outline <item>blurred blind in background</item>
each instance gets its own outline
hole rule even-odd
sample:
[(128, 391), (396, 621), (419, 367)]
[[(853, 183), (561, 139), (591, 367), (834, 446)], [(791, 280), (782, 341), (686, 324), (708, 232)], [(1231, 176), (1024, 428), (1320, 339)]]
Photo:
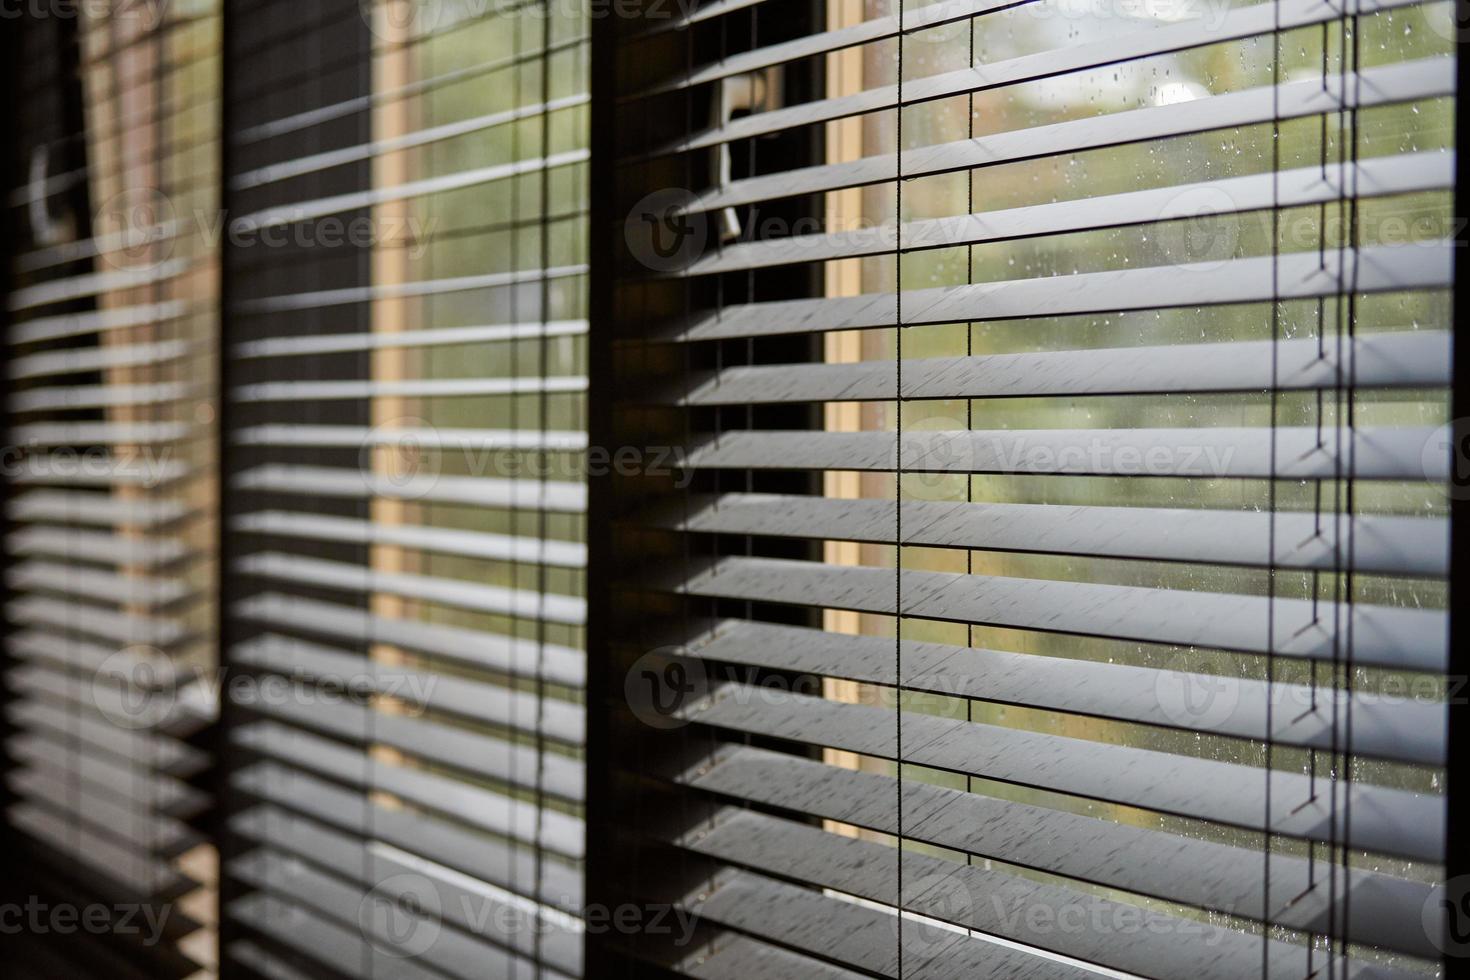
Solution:
[(330, 967), (357, 976), (554, 977), (581, 975), (583, 824), (586, 306), (587, 16), (585, 5), (550, 2), (332, 3), (232, 2), (226, 55), (229, 236), (225, 342), (229, 407), (225, 566), (226, 663), (241, 685), (225, 708), (229, 771), (225, 960), (273, 977)]
[(216, 397), (219, 257), (209, 232), (219, 208), (219, 5), (199, 0), (161, 5), (75, 5), (47, 16), (5, 19), (20, 55), (12, 65), (15, 138), (6, 144), (10, 241), (5, 356), (6, 445), (5, 628), (6, 823), (19, 838), (6, 846), (11, 860), (30, 859), (10, 882), (11, 895), (75, 909), (106, 908), (107, 928), (29, 931), (5, 955), (17, 975), (184, 976), (214, 970), (215, 852), (208, 835), (207, 730), (215, 710), (208, 690), (216, 665)]

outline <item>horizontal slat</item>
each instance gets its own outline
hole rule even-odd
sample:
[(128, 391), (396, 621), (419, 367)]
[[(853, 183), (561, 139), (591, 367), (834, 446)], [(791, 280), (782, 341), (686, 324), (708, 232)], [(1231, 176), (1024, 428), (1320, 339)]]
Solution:
[(264, 315), (344, 306), (391, 299), (416, 298), (540, 283), (586, 275), (586, 266), (576, 265), (547, 269), (536, 269), (431, 280), (412, 281), (259, 297), (243, 300), (232, 309), (240, 315)]
[(448, 815), (489, 832), (540, 847), (577, 861), (584, 856), (584, 826), (580, 819), (425, 771), (397, 767), (374, 759), (359, 750), (271, 722), (257, 722), (236, 729), (231, 735), (235, 745), (271, 756), (282, 763), (312, 771), (356, 788), (388, 793)]
[(586, 162), (591, 157), (584, 148), (541, 158), (526, 159), (372, 189), (276, 206), (236, 218), (231, 225), (232, 234), (244, 236), (261, 232), (267, 229), (347, 212), (377, 207), (389, 203), (469, 188), (529, 173), (534, 173)]
[(652, 17), (652, 10), (644, 12), (652, 23), (645, 30), (633, 33), (634, 40), (654, 36), (671, 30), (684, 29), (711, 19), (767, 2), (767, 0), (706, 0), (696, 6), (688, 4), (674, 4), (664, 11), (666, 15), (656, 19)]
[(125, 451), (119, 454), (64, 453), (60, 454), (32, 454), (13, 466), (12, 483), (17, 486), (101, 487), (133, 488), (149, 490), (190, 477), (194, 471), (187, 461)]
[[(304, 863), (264, 849), (230, 861), (228, 871), (245, 883), (308, 906), (344, 925), (354, 925), (362, 931), (365, 942), (423, 966), (442, 970), (450, 976), (473, 980), (486, 976), (520, 977), (534, 975), (532, 964), (498, 947), (444, 924), (456, 921), (454, 903), (447, 916), (442, 905), (437, 909), (425, 907), (422, 915), (409, 911), (425, 900), (428, 878), (387, 875), (370, 889), (317, 870)], [(545, 976), (556, 979), (563, 975), (547, 970)]]
[(624, 101), (646, 98), (650, 95), (691, 87), (817, 55), (899, 36), (963, 20), (982, 14), (1020, 5), (1030, 0), (948, 0), (930, 5), (868, 20), (852, 25), (808, 35), (789, 41), (757, 48), (725, 57), (715, 63), (697, 68), (682, 76), (624, 97)]
[(168, 322), (184, 316), (189, 308), (185, 302), (177, 300), (32, 319), (10, 325), (8, 339), (9, 344), (17, 345)]
[[(1321, 951), (1278, 940), (1269, 942), (1224, 923), (1204, 923), (1061, 885), (1022, 878), (1011, 872), (961, 864), (920, 853), (901, 853), (888, 845), (827, 832), (820, 828), (751, 812), (729, 810), (686, 839), (685, 846), (696, 853), (768, 875), (852, 895), (946, 923), (1144, 977), (1166, 980), (1187, 976), (1210, 980), (1235, 980), (1266, 968), (1271, 976), (1303, 980), (1316, 976), (1321, 964)], [(938, 931), (931, 925), (905, 923), (905, 932), (922, 943), (932, 942)], [(1056, 922), (1129, 923), (1123, 928), (1056, 929)], [(1438, 957), (1430, 944), (1420, 938), (1421, 955)], [(1395, 975), (1369, 969), (1367, 976)]]
[(719, 939), (713, 949), (695, 953), (678, 966), (680, 974), (701, 980), (788, 980), (793, 977), (801, 977), (805, 980), (860, 980), (862, 975), (743, 936), (732, 935)]
[(59, 819), (54, 812), (29, 804), (10, 806), (7, 813), (12, 826), (86, 866), (89, 870), (117, 883), (130, 895), (147, 897), (180, 895), (198, 886), (169, 864), (132, 848), (120, 845), (75, 823)]
[(901, 322), (905, 325), (982, 322), (1030, 317), (1048, 317), (1145, 309), (1150, 310), (1336, 296), (1349, 284), (1362, 293), (1444, 288), (1453, 283), (1451, 247), (1439, 242), (1417, 245), (1371, 247), (1343, 254), (1330, 250), (1322, 257), (1316, 252), (1238, 259), (1209, 268), (1173, 266), (1117, 270), (848, 297), (745, 304), (695, 318), (685, 326), (674, 326), (664, 338), (676, 343), (891, 327)]
[[(514, 15), (529, 16), (524, 12), (533, 8), (537, 0), (504, 0), (450, 5), (423, 19), (416, 17), (406, 22), (397, 22), (398, 12), (389, 10), (375, 11), (375, 7), (386, 8), (392, 0), (366, 0), (361, 6), (364, 17), (374, 15), (385, 20), (370, 20), (375, 36), (372, 46), (375, 53), (394, 50), (415, 45), (432, 46), (426, 42), (437, 41), (445, 45), (454, 44), (455, 40), (441, 40), (477, 23), (490, 22), (509, 26)], [(528, 46), (543, 58), (545, 49), (538, 44)]]
[(461, 429), (441, 428), (378, 428), (293, 424), (271, 424), (243, 428), (235, 431), (233, 440), (237, 445), (258, 446), (294, 446), (336, 448), (360, 448), (384, 446), (411, 446), (422, 451), (467, 450), (536, 450), (580, 452), (587, 448), (587, 434), (578, 431)]
[[(1160, 669), (903, 640), (899, 648), (903, 689), (1253, 740), (1270, 739), (1274, 745), (1339, 750), (1347, 745), (1347, 720), (1350, 716), (1353, 754), (1427, 765), (1444, 765), (1447, 752), (1447, 711), (1442, 703), (1399, 696), (1352, 695), (1300, 685), (1203, 674), (1181, 669)], [(890, 686), (898, 685), (893, 640), (875, 636), (857, 636), (731, 619), (700, 635), (681, 649), (689, 655), (719, 662)]]
[[(72, 714), (103, 718), (113, 726), (135, 732), (149, 731), (179, 738), (194, 737), (218, 712), (211, 690), (202, 684), (190, 684), (174, 692), (172, 698), (166, 692), (147, 694), (137, 689), (123, 691), (121, 684), (103, 682), (91, 674), (81, 676), (61, 670), (57, 662), (38, 658), (26, 666), (12, 669), (7, 676), (10, 685), (24, 697), (50, 700)], [(7, 649), (15, 649), (18, 641), (6, 640)], [(113, 664), (108, 664), (109, 672), (114, 678)]]
[(160, 403), (184, 400), (193, 397), (197, 389), (194, 385), (176, 382), (141, 384), (113, 384), (40, 388), (13, 393), (8, 400), (8, 406), (12, 412), (21, 413), (135, 406), (153, 406)]
[[(901, 105), (908, 106), (961, 94), (972, 93), (1219, 43), (1336, 20), (1349, 15), (1363, 16), (1416, 4), (1422, 0), (1356, 0), (1337, 7), (1318, 0), (1282, 0), (1278, 3), (1226, 10), (1217, 16), (1193, 18), (1180, 23), (1146, 27), (1135, 32), (1086, 44), (1056, 47), (965, 69), (903, 80)], [(800, 104), (742, 117), (671, 144), (663, 153), (687, 152), (803, 126), (889, 109), (900, 105), (900, 89), (895, 84)]]
[[(581, 802), (586, 779), (580, 765), (563, 756), (548, 752), (542, 761), (535, 749), (414, 717), (404, 718), (377, 712), (330, 697), (314, 696), (282, 699), (266, 698), (252, 700), (235, 698), (235, 703), (281, 723), (342, 739), (391, 747), (430, 764), (469, 774), (473, 778), (499, 782), (525, 793), (540, 793), (574, 803)], [(497, 726), (535, 732), (535, 719), (533, 715), (514, 723), (514, 719), (497, 719)]]
[[(1273, 853), (1268, 891), (1261, 851), (1053, 809), (905, 779), (900, 787), (892, 777), (830, 766), (816, 761), (748, 747), (732, 748), (685, 776), (689, 785), (714, 794), (890, 834), (898, 833), (900, 806), (905, 837), (952, 850), (1164, 900), (1315, 932), (1325, 932), (1328, 909), (1337, 906), (1337, 924), (1346, 913), (1351, 936), (1360, 941), (1392, 948), (1405, 941), (1418, 944), (1422, 938), (1421, 911), (1434, 895), (1429, 887), (1368, 870), (1359, 863), (1339, 872), (1337, 897), (1328, 893), (1319, 870), (1302, 858)], [(1344, 888), (1352, 893), (1351, 901), (1338, 904)]]
[(165, 659), (160, 652), (141, 646), (120, 648), (111, 644), (90, 642), (68, 632), (48, 632), (43, 629), (10, 633), (4, 639), (5, 647), (17, 658), (45, 661), (86, 675), (89, 683), (94, 679), (112, 686), (125, 684), (146, 690), (176, 689), (191, 679), (190, 670)]
[(296, 113), (242, 129), (226, 136), (234, 145), (243, 145), (318, 126), (324, 122), (358, 113), (373, 106), (400, 100), (451, 84), (487, 74), (529, 61), (539, 60), (553, 53), (568, 50), (587, 43), (587, 36), (573, 36), (541, 46), (439, 74), (418, 78), (400, 86), (379, 88), (370, 93)]
[(1337, 571), (1349, 567), (1363, 573), (1440, 576), (1449, 574), (1448, 526), (1444, 520), (1386, 516), (1240, 511), (1113, 506), (1076, 506), (905, 500), (901, 502), (755, 494), (726, 494), (712, 500), (696, 499), (686, 512), (666, 512), (656, 523), (687, 532), (836, 540), (987, 551)]
[(148, 366), (166, 363), (183, 358), (189, 352), (189, 343), (180, 340), (146, 343), (47, 352), (13, 359), (6, 370), (12, 380), (96, 371), (122, 367)]
[(578, 543), (471, 531), (456, 528), (415, 525), (390, 525), (361, 520), (295, 512), (267, 511), (240, 515), (231, 521), (231, 527), (240, 532), (288, 538), (334, 541), (401, 547), (473, 558), (540, 564), (569, 568), (583, 568), (586, 563), (586, 546)]
[(263, 402), (368, 399), (380, 397), (446, 397), (505, 396), (542, 393), (551, 394), (579, 393), (587, 390), (587, 379), (583, 377), (551, 377), (529, 376), (509, 378), (431, 379), (405, 381), (335, 381), (271, 382), (242, 386), (233, 390), (232, 397), (239, 402)]
[(208, 795), (172, 777), (152, 769), (145, 760), (122, 761), (101, 754), (78, 750), (74, 743), (52, 740), (48, 733), (19, 735), (5, 740), (13, 758), (35, 769), (51, 773), (65, 780), (87, 783), (96, 790), (109, 794), (120, 804), (180, 817), (189, 817), (203, 811), (209, 804)]
[(12, 624), (56, 627), (71, 633), (111, 640), (123, 645), (142, 644), (164, 648), (179, 642), (186, 637), (186, 628), (174, 620), (117, 612), (79, 603), (36, 597), (12, 599), (6, 608)]
[(201, 836), (181, 822), (140, 801), (121, 798), (80, 779), (66, 769), (38, 768), (16, 768), (7, 774), (7, 783), (17, 797), (54, 810), (103, 838), (137, 848), (149, 856), (164, 859), (173, 858), (201, 842)]
[(584, 624), (587, 604), (581, 598), (480, 584), (462, 580), (405, 573), (384, 572), (348, 563), (320, 560), (276, 552), (268, 552), (241, 558), (235, 569), (245, 575), (361, 593), (387, 593), (481, 612), (574, 625)]
[(363, 499), (371, 497), (457, 504), (503, 509), (527, 509), (580, 514), (586, 508), (586, 487), (583, 483), (445, 476), (426, 473), (402, 480), (359, 470), (272, 464), (251, 469), (234, 476), (230, 482), (233, 489), (262, 492)]
[(585, 655), (580, 651), (557, 644), (543, 643), (459, 627), (379, 616), (360, 608), (278, 593), (261, 593), (235, 603), (232, 610), (235, 615), (283, 629), (341, 640), (395, 645), (419, 653), (452, 660), (464, 665), (522, 677), (541, 677), (551, 683), (580, 689), (585, 683)]
[[(232, 659), (295, 679), (306, 677), (361, 693), (370, 690), (424, 709), (457, 714), (484, 724), (536, 733), (569, 745), (580, 745), (586, 736), (583, 708), (571, 702), (497, 685), (378, 662), (338, 649), (266, 633), (232, 648)], [(438, 757), (456, 766), (487, 765), (490, 748), (509, 749), (509, 744), (415, 717), (372, 712), (338, 697), (320, 707), (335, 734), (360, 739), (397, 739), (421, 754)], [(557, 769), (568, 778), (560, 788), (570, 790), (581, 785), (580, 767)], [(263, 702), (275, 700), (262, 691), (253, 700), (236, 703), (267, 709)], [(312, 724), (309, 712), (291, 711), (295, 723)], [(548, 757), (550, 769), (572, 760)], [(533, 764), (520, 772), (535, 774)]]
[(1062, 634), (1292, 657), (1442, 674), (1448, 667), (1448, 618), (1443, 611), (1231, 594), (1094, 583), (878, 568), (833, 566), (794, 560), (730, 557), (670, 587), (681, 594), (848, 610)]
[(81, 525), (148, 528), (156, 528), (175, 523), (188, 515), (190, 509), (182, 502), (155, 493), (146, 499), (124, 498), (105, 493), (73, 493), (34, 491), (11, 500), (6, 510), (13, 522), (57, 522)]
[(194, 596), (194, 587), (184, 579), (154, 578), (132, 573), (121, 574), (67, 564), (31, 560), (14, 566), (6, 573), (6, 580), (11, 588), (19, 592), (48, 592), (152, 609), (167, 607)]
[(1454, 95), (1455, 87), (1453, 59), (1432, 58), (1364, 69), (1350, 76), (1336, 75), (1238, 91), (1179, 103), (1110, 113), (909, 150), (900, 155), (888, 154), (746, 178), (707, 191), (693, 199), (686, 211), (709, 211), (790, 197), (913, 178), (1222, 129), (1241, 127), (1300, 117)]
[(9, 719), (18, 729), (40, 729), (49, 732), (53, 738), (70, 738), (86, 743), (87, 748), (124, 759), (144, 760), (155, 770), (183, 778), (196, 774), (209, 764), (208, 756), (203, 752), (175, 738), (143, 731), (128, 730), (106, 720), (99, 714), (88, 714), (54, 705), (41, 699), (13, 702), (7, 709)]
[(1351, 847), (1428, 862), (1443, 860), (1445, 811), (1441, 797), (1356, 783), (1314, 781), (1302, 773), (1276, 770), (1269, 773), (1257, 767), (906, 712), (897, 715), (887, 708), (835, 702), (794, 693), (764, 699), (757, 688), (734, 684), (678, 713), (682, 719), (749, 734), (785, 739), (917, 765), (1033, 788), (1288, 837), (1321, 842), (1348, 842)]
[(12, 290), (7, 298), (7, 309), (12, 313), (75, 300), (111, 292), (123, 291), (151, 285), (178, 276), (187, 270), (191, 260), (184, 258), (173, 258), (154, 265), (128, 269), (118, 269), (87, 273), (60, 279), (49, 280), (36, 285)]
[(1030, 980), (1097, 980), (1097, 974), (1085, 966), (968, 936), (962, 929), (948, 934), (930, 934), (926, 942), (899, 943), (899, 924), (894, 914), (745, 872), (724, 872), (689, 904), (690, 911), (701, 919), (717, 923), (880, 977), (919, 980), (968, 980), (975, 977), (1003, 977)]
[(590, 101), (586, 94), (576, 94), (541, 103), (518, 106), (512, 109), (430, 127), (395, 136), (275, 163), (236, 175), (229, 180), (230, 189), (237, 191), (246, 190), (276, 182), (349, 164), (474, 133), (497, 126), (585, 105)]
[[(434, 908), (433, 896), (440, 898), (436, 906), (444, 922), (484, 936), (492, 941), (528, 955), (538, 948), (549, 964), (563, 970), (580, 971), (582, 935), (580, 923), (562, 913), (518, 900), (512, 902), (492, 888), (453, 870), (381, 843), (365, 843), (361, 837), (336, 831), (330, 827), (267, 805), (256, 807), (233, 817), (231, 827), (247, 838), (276, 852), (285, 852), (382, 893), (378, 887), (397, 878), (412, 879), (415, 886), (410, 894), (422, 898), (424, 907)], [(268, 887), (281, 890), (278, 882)]]
[(30, 526), (11, 534), (7, 540), (11, 555), (60, 557), (79, 562), (151, 567), (165, 565), (183, 560), (194, 553), (184, 542), (176, 538), (132, 536), (51, 526)]
[(1357, 337), (1339, 358), (1336, 342), (1311, 340), (1263, 341), (979, 355), (965, 357), (904, 359), (900, 373), (896, 361), (739, 367), (724, 370), (675, 397), (679, 405), (706, 406), (833, 401), (878, 401), (899, 398), (899, 374), (904, 400), (1226, 392), (1224, 393), (1328, 389), (1339, 387), (1434, 387), (1450, 385), (1450, 336), (1446, 332), (1413, 330)]
[[(173, 248), (171, 244), (189, 226), (179, 221), (161, 221), (146, 226), (122, 228), (84, 239), (65, 242), (26, 252), (18, 257), (13, 266), (17, 272), (30, 272), (122, 252), (147, 245), (162, 249)], [(129, 264), (129, 258), (125, 257), (115, 261), (123, 265)]]
[(918, 473), (973, 473), (1160, 478), (1327, 480), (1343, 478), (1441, 483), (1448, 479), (1448, 458), (1427, 460), (1424, 451), (1436, 430), (1426, 427), (1356, 429), (1341, 435), (1311, 427), (1235, 428), (971, 430), (837, 433), (806, 430), (736, 430), (723, 433), (689, 452), (685, 466), (691, 469), (837, 470)]
[[(91, 446), (156, 446), (179, 442), (200, 433), (184, 422), (42, 422), (18, 426), (12, 429), (16, 443), (30, 447)], [(149, 455), (142, 462), (162, 463)], [(143, 453), (132, 453), (135, 462)], [(83, 465), (81, 460), (76, 465)]]
[(222, 952), (225, 958), (239, 964), (270, 980), (312, 980), (309, 974), (303, 972), (287, 962), (285, 958), (268, 951), (248, 940), (237, 940), (228, 944)]
[(294, 356), (313, 356), (326, 353), (389, 349), (407, 349), (468, 344), (510, 342), (518, 340), (583, 336), (587, 333), (587, 321), (553, 321), (545, 323), (534, 323), (424, 329), (409, 329), (390, 332), (352, 333), (276, 337), (240, 343), (233, 348), (235, 356), (240, 359)]
[[(1360, 200), (1393, 195), (1451, 189), (1454, 183), (1455, 155), (1451, 152), (1429, 152), (1365, 159), (1354, 165), (1329, 164), (1329, 168), (1311, 167), (1046, 203), (908, 223), (895, 230), (893, 226), (742, 242), (716, 249), (676, 274), (686, 276), (710, 275), (790, 264), (915, 252), (929, 249), (983, 244), (1179, 220), (1195, 220), (1339, 201), (1348, 195)], [(1182, 267), (1189, 270), (1192, 257), (1186, 253), (1179, 256)]]
[(576, 913), (582, 910), (583, 893), (581, 872), (556, 860), (543, 860), (523, 845), (502, 842), (425, 814), (381, 805), (359, 791), (345, 789), (298, 770), (267, 762), (254, 764), (232, 774), (231, 786), (292, 812), (301, 813), (351, 834), (360, 834), (363, 827), (372, 827), (375, 838), (484, 882), (530, 897), (562, 910)]
[[(347, 913), (363, 905), (368, 891), (401, 909), (423, 908), (426, 916), (421, 926), (434, 941), (429, 950), (436, 951), (442, 937), (451, 957), (420, 955), (411, 958), (428, 963), (475, 978), (494, 968), (500, 976), (532, 976), (531, 964), (505, 958), (505, 949), (523, 956), (541, 955), (552, 967), (579, 973), (581, 966), (581, 931), (565, 927), (565, 916), (539, 916), (448, 870), (379, 844), (372, 845), (271, 808), (259, 808), (235, 823), (245, 835), (272, 849), (258, 850), (230, 864), (230, 870), (261, 889), (305, 898), (328, 912), (334, 911), (328, 894), (341, 895), (335, 911)], [(405, 954), (415, 952), (420, 944), (401, 941), (415, 926), (403, 921), (391, 934)], [(331, 879), (276, 851), (280, 848), (333, 873)], [(494, 948), (469, 940), (467, 934), (495, 943)], [(560, 979), (564, 974), (549, 969), (543, 976)], [(391, 937), (382, 936), (377, 943), (386, 946)]]
[[(40, 659), (90, 675), (95, 675), (115, 656), (118, 678), (125, 676), (136, 666), (156, 662), (156, 658), (144, 651), (120, 650), (116, 645), (94, 642), (72, 635), (50, 633), (39, 630), (11, 632), (4, 639), (5, 647), (13, 657), (26, 660)], [(139, 677), (147, 676), (144, 668), (137, 671)]]
[(256, 893), (230, 902), (224, 911), (226, 917), (325, 967), (337, 969), (346, 964), (360, 965), (363, 975), (390, 980), (443, 980), (443, 975), (403, 957), (385, 941), (382, 945), (389, 951), (381, 950), (367, 940), (355, 919), (346, 925), (267, 894)]
[(40, 181), (31, 181), (8, 189), (8, 194), (5, 199), (11, 207), (24, 207), (39, 193), (47, 197), (56, 195), (77, 185), (86, 179), (87, 171), (84, 167), (59, 173), (51, 174)]

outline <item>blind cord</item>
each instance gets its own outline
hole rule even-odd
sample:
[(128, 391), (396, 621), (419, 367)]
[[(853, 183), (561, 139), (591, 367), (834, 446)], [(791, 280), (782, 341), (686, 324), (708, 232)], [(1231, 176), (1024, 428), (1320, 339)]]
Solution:
[(894, 630), (895, 636), (895, 722), (896, 728), (895, 763), (897, 849), (896, 899), (898, 903), (897, 924), (897, 964), (898, 980), (903, 980), (905, 973), (904, 950), (904, 873), (903, 854), (905, 833), (903, 783), (904, 758), (903, 739), (903, 704), (904, 680), (902, 671), (903, 615), (902, 588), (903, 554), (903, 355), (903, 181), (902, 162), (903, 158), (905, 13), (905, 0), (898, 0), (898, 14), (895, 146), (894, 280), (895, 284), (895, 472), (894, 486), (895, 504), (895, 546), (894, 550), (895, 580)]
[(1274, 691), (1276, 636), (1275, 622), (1277, 521), (1278, 493), (1277, 483), (1280, 357), (1280, 230), (1281, 109), (1280, 104), (1282, 35), (1280, 0), (1273, 0), (1271, 161), (1272, 166), (1271, 251), (1271, 308), (1270, 312), (1271, 356), (1270, 425), (1268, 479), (1268, 507), (1266, 681), (1264, 776), (1263, 879), (1261, 971), (1263, 980), (1270, 977), (1271, 927), (1271, 855), (1274, 820), (1273, 803)]

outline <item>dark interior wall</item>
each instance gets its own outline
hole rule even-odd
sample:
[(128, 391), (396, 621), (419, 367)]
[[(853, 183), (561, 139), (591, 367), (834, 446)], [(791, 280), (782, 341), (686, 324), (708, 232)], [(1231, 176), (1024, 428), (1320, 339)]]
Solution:
[[(37, 177), (87, 173), (88, 159), (78, 15), (8, 8), (0, 30), (0, 81), (7, 95), (0, 107), (0, 272), (0, 301), (12, 288), (94, 271), (90, 257), (28, 275), (15, 271), (15, 257), (58, 242), (83, 241), (94, 235), (89, 179), (79, 179), (40, 202), (12, 202), (11, 195)], [(93, 977), (162, 978), (187, 976), (198, 968), (173, 945), (196, 926), (167, 907), (173, 896), (153, 896), (147, 903), (165, 925), (160, 942), (146, 941), (126, 924), (144, 908), (137, 895), (124, 892), (117, 883), (13, 830), (4, 818), (13, 797), (4, 776), (12, 766), (3, 746), (14, 729), (3, 709), (10, 695), (8, 681), (0, 681), (0, 910), (0, 973), (15, 978)], [(4, 364), (10, 355), (8, 303), (0, 303), (0, 379), (0, 447), (13, 448), (7, 395), (12, 389)], [(6, 617), (8, 548), (0, 548), (0, 637), (16, 628)], [(0, 473), (0, 543), (9, 539), (8, 503), (13, 487)], [(92, 928), (66, 927), (64, 915), (80, 916), (93, 910), (106, 911), (106, 926)], [(97, 309), (95, 296), (53, 305), (51, 313), (81, 313)], [(97, 341), (84, 339), (33, 344), (31, 353), (51, 348), (71, 349)], [(15, 660), (6, 646), (0, 644), (0, 677), (6, 677)], [(41, 221), (55, 238), (45, 241)]]
[[(369, 354), (361, 352), (240, 361), (227, 356), (233, 346), (264, 337), (364, 331), (372, 329), (369, 303), (264, 315), (241, 309), (252, 300), (283, 294), (365, 286), (371, 283), (371, 249), (345, 240), (339, 245), (303, 244), (287, 236), (283, 245), (263, 246), (257, 236), (227, 235), (222, 256), (221, 423), (220, 657), (227, 677), (244, 670), (230, 660), (229, 650), (259, 632), (261, 626), (232, 616), (231, 605), (258, 590), (259, 583), (232, 570), (237, 560), (251, 551), (298, 549), (301, 542), (258, 536), (244, 540), (228, 532), (231, 519), (242, 512), (291, 507), (292, 500), (275, 494), (232, 490), (231, 476), (270, 463), (357, 467), (358, 450), (239, 446), (231, 436), (244, 427), (273, 423), (370, 425), (370, 405), (364, 400), (237, 404), (228, 393), (242, 385), (270, 381), (370, 378)], [(223, 200), (227, 220), (276, 205), (369, 189), (372, 162), (362, 161), (243, 191), (231, 186), (231, 177), (264, 165), (371, 140), (371, 107), (263, 140), (241, 135), (263, 123), (370, 94), (372, 85), (372, 40), (358, 0), (224, 0)], [(250, 716), (225, 700), (218, 737), (219, 842), (222, 867), (248, 847), (230, 831), (229, 820), (251, 802), (231, 787), (231, 774), (251, 764), (253, 756), (230, 743), (230, 732)], [(250, 889), (222, 871), (220, 937), (222, 949), (243, 936), (308, 975), (326, 975), (320, 965), (303, 958), (266, 936), (244, 928), (228, 908)], [(331, 516), (368, 518), (369, 501), (321, 499), (312, 507)], [(364, 547), (316, 543), (314, 556), (365, 564)], [(221, 956), (221, 977), (251, 976), (237, 960)], [(337, 216), (347, 223), (367, 215), (358, 210)]]
[[(710, 116), (713, 85), (673, 91), (655, 100), (620, 103), (620, 96), (680, 75), (690, 66), (812, 33), (826, 24), (823, 2), (794, 2), (742, 11), (688, 28), (646, 35), (653, 22), (638, 16), (593, 19), (593, 174), (591, 444), (614, 452), (621, 447), (684, 446), (728, 428), (802, 429), (821, 426), (819, 413), (802, 404), (756, 412), (674, 408), (658, 396), (680, 390), (718, 367), (821, 359), (820, 346), (807, 336), (677, 346), (657, 341), (660, 330), (685, 318), (743, 301), (793, 299), (822, 295), (821, 273), (805, 267), (692, 279), (653, 276), (640, 260), (650, 227), (639, 212), (651, 194), (673, 188), (696, 193), (714, 183), (710, 151), (644, 158), (648, 151), (704, 128)], [(642, 723), (631, 709), (625, 683), (647, 652), (679, 643), (726, 611), (720, 602), (673, 598), (650, 587), (654, 581), (727, 553), (806, 558), (810, 544), (681, 534), (652, 527), (649, 515), (721, 491), (806, 492), (809, 476), (749, 471), (700, 472), (688, 485), (666, 473), (593, 474), (589, 515), (592, 591), (589, 612), (589, 906), (599, 908), (670, 905), (708, 878), (711, 869), (665, 842), (700, 823), (705, 804), (667, 779), (700, 759), (714, 744), (695, 729), (661, 731)], [(659, 967), (689, 955), (709, 934), (682, 945), (650, 932), (626, 936), (588, 931), (589, 977), (630, 979), (660, 976)], [(822, 127), (811, 127), (732, 148), (734, 179), (823, 160)], [(822, 216), (822, 200), (815, 196), (739, 212), (742, 228), (773, 219), (788, 227)], [(821, 98), (824, 75), (808, 63), (784, 72), (786, 105)], [(701, 215), (686, 240), (685, 262), (720, 246), (719, 232)], [(808, 611), (768, 608), (758, 614), (772, 621), (808, 622)], [(650, 17), (669, 6), (649, 3)]]

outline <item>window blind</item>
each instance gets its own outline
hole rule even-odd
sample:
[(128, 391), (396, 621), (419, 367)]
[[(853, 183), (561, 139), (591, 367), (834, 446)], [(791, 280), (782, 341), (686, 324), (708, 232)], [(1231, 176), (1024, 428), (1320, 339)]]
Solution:
[[(7, 269), (5, 360), (5, 720), (7, 853), (14, 864), (11, 898), (36, 905), (42, 924), (7, 946), (7, 967), (22, 975), (188, 976), (213, 967), (213, 850), (207, 838), (207, 726), (215, 714), (204, 682), (214, 667), (214, 387), (216, 266), (194, 220), (217, 207), (217, 162), (213, 145), (218, 89), (218, 15), (211, 3), (192, 3), (147, 10), (97, 9), (6, 18), (16, 39), (14, 131), (6, 146)], [(72, 914), (72, 931), (56, 928), (58, 910)]]
[(1437, 973), (1457, 942), (1445, 918), (1449, 511), (1455, 64), (1449, 10), (1436, 3), (1073, 4), (1043, 0), (833, 3), (705, 3), (666, 30), (614, 23), (602, 34), (611, 99), (594, 147), (617, 159), (598, 227), (618, 265), (593, 292), (610, 325), (601, 366), (609, 439), (684, 446), (680, 473), (621, 472), (594, 486), (594, 513), (606, 510), (612, 595), (593, 627), (605, 640), (615, 799), (610, 896), (680, 907), (702, 924), (693, 942), (646, 934), (600, 939), (613, 975), (892, 977), (1406, 977)]
[(242, 686), (228, 706), (230, 839), (223, 956), (249, 976), (574, 977), (582, 974), (585, 513), (586, 12), (578, 5), (538, 3), (343, 3), (237, 3), (230, 6), (227, 330), (229, 383), (226, 607), (229, 667)]

